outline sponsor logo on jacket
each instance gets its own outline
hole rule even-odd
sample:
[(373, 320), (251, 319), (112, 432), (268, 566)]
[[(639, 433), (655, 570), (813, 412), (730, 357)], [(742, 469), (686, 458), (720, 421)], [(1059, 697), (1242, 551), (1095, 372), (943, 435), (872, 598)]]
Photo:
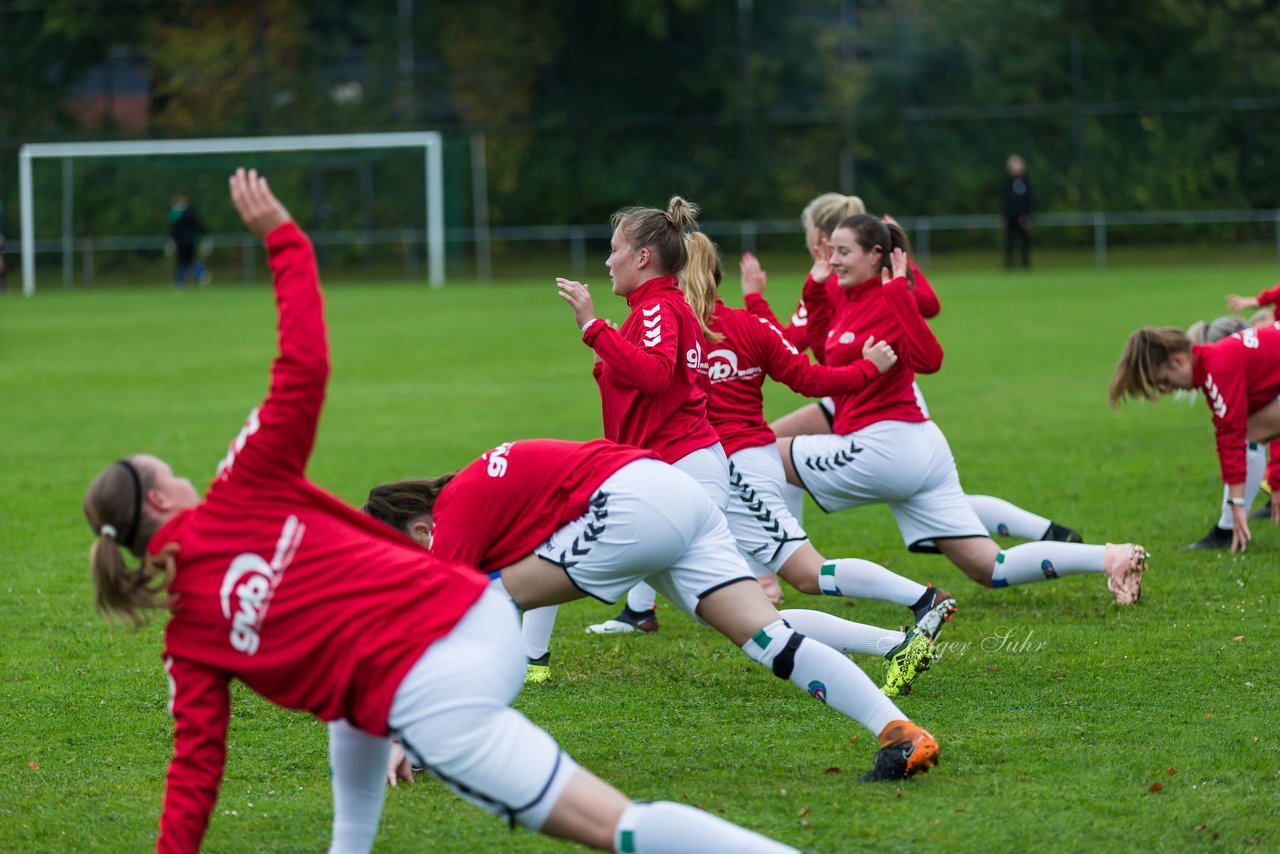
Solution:
[(487, 464), (487, 473), (490, 478), (500, 478), (506, 475), (508, 464), (508, 454), (511, 447), (511, 443), (503, 443), (486, 454)]
[(722, 348), (711, 351), (707, 357), (707, 372), (710, 379), (714, 384), (730, 380), (747, 378), (759, 375), (763, 371), (758, 367), (750, 367), (740, 370), (737, 354), (729, 348)]
[(694, 346), (688, 349), (685, 354), (685, 361), (688, 368), (699, 373), (707, 373), (708, 369), (708, 363), (704, 359), (701, 344), (695, 341)]
[(233, 649), (251, 656), (257, 652), (260, 644), (260, 631), (272, 597), (300, 543), (305, 527), (293, 514), (285, 520), (271, 563), (255, 553), (243, 553), (235, 558), (226, 572), (221, 586), (220, 597), (223, 616), (231, 621), (229, 640)]

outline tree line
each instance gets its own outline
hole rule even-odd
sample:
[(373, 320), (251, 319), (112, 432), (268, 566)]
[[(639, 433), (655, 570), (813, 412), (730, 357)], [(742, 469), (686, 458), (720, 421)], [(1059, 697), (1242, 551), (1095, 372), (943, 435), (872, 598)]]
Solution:
[[(1280, 8), (1263, 0), (1026, 0), (612, 0), (483, 0), (354, 4), (332, 0), (98, 0), (0, 1), (0, 196), (15, 223), (17, 147), (22, 143), (145, 136), (162, 138), (437, 129), (448, 135), (452, 213), (466, 220), (470, 135), (485, 134), (491, 220), (496, 224), (599, 222), (623, 203), (659, 204), (675, 192), (698, 200), (710, 219), (794, 217), (813, 194), (831, 189), (858, 193), (876, 210), (905, 214), (990, 213), (997, 210), (1004, 158), (1015, 150), (1027, 160), (1039, 211), (1280, 207), (1280, 51)], [(150, 85), (150, 113), (145, 130), (83, 125), (66, 105), (88, 73), (122, 51), (144, 62)], [(147, 230), (131, 219), (155, 216), (118, 198), (130, 185), (131, 168), (119, 167), (78, 188), (78, 206), (92, 201), (94, 227), (121, 234)], [(353, 205), (365, 219), (417, 221), (394, 177), (380, 180), (371, 202)]]

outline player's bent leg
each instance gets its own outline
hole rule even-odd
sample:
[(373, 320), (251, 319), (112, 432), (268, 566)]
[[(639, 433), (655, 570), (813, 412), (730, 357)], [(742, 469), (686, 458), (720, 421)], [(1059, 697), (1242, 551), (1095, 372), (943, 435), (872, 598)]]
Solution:
[(806, 542), (799, 547), (783, 564), (778, 570), (778, 575), (802, 593), (816, 595), (824, 592), (820, 586), (819, 577), (824, 561), (822, 556), (811, 543)]
[[(492, 813), (539, 831), (578, 767), (550, 736), (509, 706), (523, 684), (524, 656), (519, 652), (520, 635), (513, 607), (493, 588), (489, 589), (448, 635), (431, 645), (402, 681), (393, 700), (387, 724), (413, 762), (450, 786), (460, 797)], [(611, 828), (606, 817), (601, 823), (601, 840)]]
[(789, 626), (803, 635), (842, 652), (872, 654), (885, 658), (883, 692), (890, 697), (909, 694), (916, 678), (930, 667), (933, 660), (933, 638), (921, 629), (913, 626), (903, 630), (885, 629), (848, 620), (824, 612), (805, 609), (786, 609), (779, 612)]
[(501, 584), (507, 594), (523, 612), (552, 605), (558, 605), (581, 598), (586, 594), (573, 583), (562, 567), (549, 560), (534, 555), (530, 555), (502, 569), (500, 573)]
[(387, 767), (391, 744), (388, 738), (375, 737), (357, 729), (345, 720), (329, 721), (329, 751), (334, 813), (330, 854), (362, 854), (371, 850), (376, 833), (385, 796)]
[(548, 681), (551, 676), (549, 644), (558, 611), (558, 605), (551, 605), (526, 611), (522, 614), (521, 631), (527, 666), (525, 680), (526, 684), (538, 684)]
[(693, 851), (732, 854), (747, 852), (762, 854), (781, 854), (796, 850), (697, 809), (670, 802), (632, 803), (609, 784), (579, 766), (561, 793), (542, 828), (547, 835), (568, 839), (602, 850), (642, 854)]
[(1089, 573), (1106, 573), (1109, 588), (1118, 604), (1130, 604), (1140, 597), (1142, 575), (1146, 568), (1147, 553), (1142, 546), (1134, 544), (1113, 544), (1099, 545), (1043, 541), (1022, 544), (1003, 551), (992, 541), (986, 538), (937, 538), (936, 543), (939, 549), (970, 577), (986, 586), (999, 588)]
[(801, 435), (823, 434), (832, 432), (831, 424), (819, 403), (812, 403), (804, 406), (776, 420), (769, 425), (776, 436), (780, 438)]
[[(791, 628), (769, 603), (756, 583), (744, 582), (719, 588), (703, 596), (697, 610), (698, 616), (738, 644), (749, 657), (770, 669), (774, 675), (792, 682), (820, 701), (882, 736), (882, 747), (877, 756), (877, 767), (896, 749), (901, 759), (901, 777), (929, 769), (937, 762), (938, 746), (933, 737), (907, 721), (906, 717), (857, 665), (832, 648), (807, 637)], [(899, 750), (902, 739), (884, 740), (884, 735), (896, 723), (906, 724), (913, 734), (909, 751)]]
[(972, 580), (986, 587), (992, 587), (992, 574), (996, 559), (1000, 552), (998, 545), (988, 537), (958, 537), (956, 538), (935, 538), (936, 547)]
[(886, 629), (841, 618), (825, 612), (809, 609), (784, 609), (777, 612), (790, 627), (804, 636), (810, 638), (842, 652), (877, 655), (881, 657), (904, 641), (905, 632), (901, 630)]
[(632, 803), (620, 819), (613, 850), (638, 854), (680, 854), (691, 851), (704, 852), (708, 854), (799, 854), (799, 851), (690, 806), (666, 801), (648, 803)]
[(998, 497), (983, 495), (967, 495), (969, 503), (989, 534), (1014, 537), (1031, 540), (1048, 540), (1068, 542), (1083, 542), (1079, 531), (1057, 523), (1047, 518), (1026, 510)]

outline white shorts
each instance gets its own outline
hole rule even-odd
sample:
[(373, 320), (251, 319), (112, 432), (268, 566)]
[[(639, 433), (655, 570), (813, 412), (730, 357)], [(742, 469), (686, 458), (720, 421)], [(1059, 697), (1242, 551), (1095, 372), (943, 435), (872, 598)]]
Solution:
[(952, 453), (943, 434), (931, 420), (917, 423), (884, 420), (847, 435), (813, 435), (793, 437), (790, 454), (796, 473), (819, 507), (827, 512), (877, 503), (887, 504), (895, 518), (906, 546), (918, 550), (929, 550), (933, 538), (986, 537), (987, 533), (962, 490)]
[(400, 739), (410, 759), (449, 785), (461, 797), (491, 812), (533, 829), (539, 829), (577, 766), (549, 735), (509, 706), (523, 686), (526, 662), (522, 649), (518, 613), (507, 596), (487, 589), (448, 635), (432, 644), (405, 677), (394, 696), (388, 722), (392, 734)]
[(735, 452), (729, 462), (731, 495), (729, 505), (725, 512), (731, 534), (737, 542), (739, 550), (750, 564), (760, 565), (768, 572), (776, 573), (789, 558), (808, 540), (806, 532), (787, 507), (782, 491), (786, 475), (775, 443), (764, 446), (744, 449)]
[(534, 554), (563, 567), (572, 582), (586, 594), (613, 604), (640, 580), (646, 581), (682, 610), (696, 618), (695, 610), (701, 597), (729, 584), (754, 578), (736, 549), (723, 514), (713, 503), (701, 486), (685, 473), (654, 459), (644, 459), (629, 463), (605, 481), (590, 500), (588, 513), (555, 532)]
[(729, 502), (729, 464), (722, 445), (718, 442), (710, 446), (693, 452), (675, 461), (671, 465), (687, 474), (699, 483), (719, 508), (724, 511)]

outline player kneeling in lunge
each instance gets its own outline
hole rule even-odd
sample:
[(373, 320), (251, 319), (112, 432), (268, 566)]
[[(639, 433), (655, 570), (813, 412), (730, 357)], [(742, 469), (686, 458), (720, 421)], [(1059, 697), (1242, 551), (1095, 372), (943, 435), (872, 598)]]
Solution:
[[(1251, 326), (1271, 326), (1272, 320), (1259, 324), (1248, 323), (1234, 315), (1225, 315), (1208, 322), (1198, 321), (1187, 327), (1186, 333), (1191, 345), (1212, 344)], [(1232, 545), (1234, 523), (1233, 506), (1229, 501), (1229, 492), (1223, 486), (1219, 519), (1202, 538), (1182, 547), (1184, 551), (1227, 549)], [(1250, 508), (1263, 487), (1268, 467), (1268, 448), (1264, 443), (1248, 442), (1246, 453), (1246, 473), (1243, 495), (1246, 509)], [(1270, 518), (1269, 502), (1248, 515), (1250, 519)]]
[[(226, 455), (204, 500), (160, 458), (138, 454), (114, 462), (97, 475), (85, 495), (84, 512), (96, 539), (90, 559), (99, 611), (142, 624), (150, 609), (172, 609), (165, 631), (165, 663), (174, 725), (174, 748), (160, 820), (159, 851), (198, 851), (214, 807), (225, 763), (232, 679), (285, 708), (309, 712), (328, 722), (334, 813), (331, 852), (369, 852), (385, 798), (384, 776), (394, 732), (414, 758), (471, 803), (536, 831), (614, 852), (794, 852), (785, 846), (699, 810), (670, 802), (636, 803), (573, 762), (547, 733), (510, 708), (525, 674), (513, 609), (474, 568), (438, 559), (310, 483), (303, 474), (314, 443), (330, 367), (320, 288), (312, 246), (256, 172), (239, 170), (231, 179), (231, 199), (249, 230), (266, 243), (279, 313), (279, 354), (273, 365), (270, 390)], [(142, 559), (139, 567), (126, 567), (121, 548)]]
[[(1267, 443), (1280, 436), (1280, 327), (1248, 328), (1211, 344), (1193, 345), (1186, 332), (1178, 328), (1148, 326), (1130, 334), (1110, 385), (1109, 400), (1114, 407), (1129, 396), (1152, 400), (1180, 389), (1201, 389), (1212, 414), (1221, 473), (1233, 519), (1230, 550), (1244, 552), (1252, 536), (1248, 523), (1248, 508), (1245, 495), (1249, 466), (1247, 460), (1249, 443)], [(1272, 501), (1272, 522), (1280, 522), (1280, 502)]]
[[(767, 278), (757, 258), (749, 252), (742, 257), (742, 288), (746, 310), (778, 326), (787, 340), (801, 352), (810, 347), (820, 362), (825, 358), (825, 341), (812, 337), (808, 318), (810, 302), (819, 312), (841, 301), (842, 290), (829, 263), (830, 238), (840, 223), (852, 215), (868, 213), (860, 197), (826, 192), (809, 203), (802, 213), (805, 241), (813, 261), (795, 312), (786, 326), (779, 323), (764, 295)], [(967, 495), (968, 501), (990, 535), (1012, 536), (1020, 539), (1083, 542), (1080, 532), (993, 495)], [(777, 438), (833, 433), (835, 400), (828, 396), (779, 418), (771, 426)], [(908, 255), (906, 284), (918, 313), (926, 320), (934, 317), (942, 310), (937, 292), (911, 257), (906, 231), (887, 213), (881, 219)], [(803, 519), (803, 492), (790, 487), (783, 492), (796, 519)], [(921, 411), (928, 417), (927, 407), (919, 383), (911, 384)]]
[[(365, 511), (428, 545), (435, 555), (468, 562), (497, 575), (496, 582), (521, 609), (564, 603), (589, 595), (612, 604), (642, 579), (690, 616), (717, 629), (754, 660), (879, 735), (881, 746), (864, 780), (900, 779), (927, 770), (937, 762), (939, 749), (934, 737), (910, 721), (852, 660), (794, 630), (771, 603), (738, 554), (723, 515), (699, 484), (683, 472), (654, 459), (651, 452), (602, 440), (582, 443), (553, 440), (528, 440), (500, 445), (457, 473), (430, 480), (410, 480), (373, 488)], [(882, 651), (900, 643), (904, 633), (876, 629), (880, 636), (867, 639)]]
[[(986, 586), (1003, 587), (1086, 573), (1104, 573), (1117, 603), (1128, 604), (1138, 600), (1147, 552), (1136, 544), (1095, 545), (1053, 541), (1027, 542), (1003, 551), (989, 536), (960, 485), (955, 462), (945, 437), (922, 409), (912, 388), (915, 372), (932, 373), (942, 365), (941, 346), (920, 315), (906, 284), (907, 256), (883, 222), (872, 216), (858, 215), (845, 220), (832, 232), (830, 264), (841, 291), (836, 305), (809, 305), (810, 336), (825, 343), (825, 365), (844, 366), (859, 360), (868, 336), (890, 344), (899, 357), (897, 363), (855, 394), (836, 395), (835, 434), (799, 436), (778, 440), (788, 482), (806, 489), (825, 512), (878, 503), (888, 504), (909, 549), (937, 548), (973, 580)], [(815, 290), (814, 301), (824, 298)]]
[[(867, 339), (861, 358), (844, 367), (819, 366), (797, 351), (774, 324), (743, 309), (728, 308), (717, 295), (722, 273), (717, 247), (703, 232), (688, 234), (689, 260), (679, 281), (709, 343), (708, 368), (710, 383), (709, 418), (729, 456), (731, 492), (725, 516), (742, 553), (757, 572), (774, 572), (803, 593), (892, 601), (911, 609), (915, 626), (903, 645), (917, 644), (920, 633), (932, 640), (955, 612), (955, 599), (943, 590), (905, 578), (874, 562), (853, 557), (828, 561), (814, 548), (801, 524), (788, 507), (783, 491), (788, 488), (774, 435), (763, 415), (763, 381), (768, 376), (803, 394), (855, 393), (891, 368), (898, 357), (886, 342)], [(859, 639), (848, 630), (857, 625), (820, 611), (788, 611), (788, 622), (807, 635), (838, 649), (852, 649)], [(890, 669), (899, 650), (888, 655)], [(917, 666), (928, 667), (927, 658)]]

